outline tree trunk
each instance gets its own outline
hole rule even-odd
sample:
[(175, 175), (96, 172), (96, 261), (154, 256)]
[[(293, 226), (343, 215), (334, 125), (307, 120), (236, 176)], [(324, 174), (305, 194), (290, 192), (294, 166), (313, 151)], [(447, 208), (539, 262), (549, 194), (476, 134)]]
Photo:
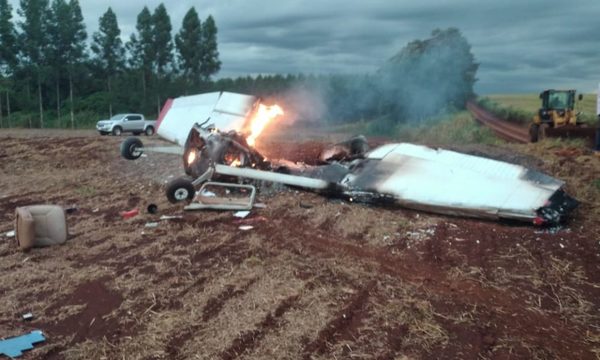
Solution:
[(75, 127), (74, 113), (73, 100), (73, 90), (72, 75), (70, 71), (69, 74), (69, 86), (70, 106), (70, 110), (71, 124), (71, 128), (74, 129)]
[[(27, 82), (27, 101), (30, 105), (31, 103), (31, 93), (30, 84), (30, 80), (28, 77)], [(29, 128), (32, 128), (32, 115), (31, 111), (28, 115), (28, 118)]]
[(112, 118), (113, 115), (112, 110), (112, 97), (111, 80), (111, 76), (108, 77), (108, 82), (109, 100), (109, 118)]
[(57, 75), (56, 86), (56, 90), (57, 96), (56, 100), (57, 112), (57, 127), (61, 128), (61, 118), (60, 99), (60, 77), (61, 76)]
[(38, 71), (38, 95), (39, 107), (40, 115), (39, 113), (40, 119), (40, 128), (44, 128), (44, 124), (43, 107), (42, 98), (41, 79), (41, 75), (39, 69)]
[(142, 70), (142, 78), (143, 96), (143, 100), (144, 106), (146, 103), (146, 74), (145, 70)]
[(9, 129), (11, 126), (11, 116), (10, 103), (10, 99), (8, 89), (6, 92), (7, 116), (7, 120)]

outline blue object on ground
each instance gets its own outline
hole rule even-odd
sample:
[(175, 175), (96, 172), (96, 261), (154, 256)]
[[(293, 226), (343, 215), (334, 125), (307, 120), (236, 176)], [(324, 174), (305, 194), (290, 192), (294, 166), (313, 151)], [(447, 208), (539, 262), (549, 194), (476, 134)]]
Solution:
[(41, 330), (35, 330), (27, 334), (16, 337), (3, 340), (0, 340), (0, 355), (5, 355), (12, 358), (16, 357), (21, 356), (23, 351), (33, 349), (33, 344), (40, 342), (45, 341), (45, 338)]

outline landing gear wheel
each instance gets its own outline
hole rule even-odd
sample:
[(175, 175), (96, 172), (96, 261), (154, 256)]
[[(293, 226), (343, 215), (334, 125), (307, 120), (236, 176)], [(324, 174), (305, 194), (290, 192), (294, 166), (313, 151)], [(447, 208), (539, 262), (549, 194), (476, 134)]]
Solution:
[(122, 157), (129, 160), (133, 160), (137, 159), (142, 155), (143, 151), (143, 142), (136, 137), (128, 137), (125, 141), (121, 142), (120, 151)]
[(150, 126), (146, 128), (145, 133), (146, 136), (150, 136), (154, 134), (154, 128)]
[(117, 126), (118, 127), (113, 128), (112, 133), (115, 136), (120, 136), (122, 134), (122, 130), (121, 128)]
[(539, 138), (539, 132), (540, 128), (539, 124), (532, 123), (529, 128), (529, 135), (531, 143), (535, 143), (538, 142)]
[(187, 178), (176, 178), (171, 181), (167, 184), (165, 192), (168, 200), (172, 203), (187, 202), (191, 201), (195, 195), (195, 188), (191, 181)]

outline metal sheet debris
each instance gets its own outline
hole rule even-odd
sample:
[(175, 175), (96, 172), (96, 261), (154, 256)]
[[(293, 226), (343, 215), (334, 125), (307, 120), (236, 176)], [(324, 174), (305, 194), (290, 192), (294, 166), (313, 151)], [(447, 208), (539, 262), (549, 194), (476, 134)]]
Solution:
[(216, 182), (205, 182), (194, 198), (194, 202), (184, 208), (186, 210), (203, 210), (207, 209), (218, 210), (246, 211), (252, 209), (256, 195), (256, 188), (252, 185), (239, 184)]
[(242, 219), (247, 217), (250, 213), (250, 211), (238, 211), (234, 213), (233, 216), (238, 218), (242, 218)]
[(37, 343), (45, 341), (45, 338), (41, 330), (35, 330), (27, 334), (3, 340), (0, 340), (0, 355), (5, 355), (9, 357), (14, 358), (23, 355), (23, 351), (29, 350), (33, 349), (33, 345)]
[(162, 220), (166, 220), (181, 219), (183, 218), (183, 216), (177, 215), (173, 216), (163, 215), (159, 218), (162, 222)]

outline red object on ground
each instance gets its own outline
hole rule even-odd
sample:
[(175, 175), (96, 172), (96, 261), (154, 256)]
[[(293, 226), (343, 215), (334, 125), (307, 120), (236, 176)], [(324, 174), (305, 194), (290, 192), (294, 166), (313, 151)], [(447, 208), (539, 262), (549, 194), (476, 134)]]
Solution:
[(545, 224), (545, 220), (544, 219), (540, 217), (536, 217), (533, 221), (534, 225), (540, 226), (544, 224)]
[(139, 211), (137, 208), (129, 211), (127, 211), (121, 212), (120, 215), (125, 219), (127, 219), (135, 216), (138, 215)]

